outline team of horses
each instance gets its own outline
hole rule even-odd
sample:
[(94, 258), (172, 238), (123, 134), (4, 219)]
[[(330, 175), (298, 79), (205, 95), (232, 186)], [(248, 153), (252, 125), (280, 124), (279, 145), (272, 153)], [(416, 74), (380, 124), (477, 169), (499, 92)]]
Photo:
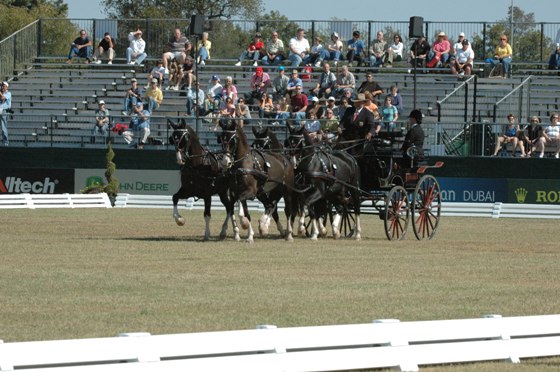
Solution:
[[(234, 211), (235, 205), (239, 204), (240, 227), (247, 230), (247, 242), (254, 242), (254, 233), (246, 201), (257, 199), (263, 204), (265, 210), (258, 223), (259, 235), (264, 236), (268, 235), (271, 219), (275, 222), (280, 235), (288, 241), (292, 241), (294, 237), (293, 224), (298, 221), (298, 234), (302, 234), (309, 229), (308, 235), (313, 241), (326, 234), (325, 224), (330, 217), (333, 236), (337, 240), (341, 235), (340, 227), (343, 214), (351, 210), (353, 225), (351, 230), (355, 239), (361, 239), (360, 215), (360, 200), (361, 184), (360, 167), (355, 158), (346, 151), (315, 143), (303, 127), (288, 123), (289, 135), (284, 145), (279, 142), (274, 132), (269, 128), (251, 127), (256, 141), (251, 145), (242, 127), (233, 119), (221, 119), (219, 123), (222, 131), (218, 139), (222, 146), (222, 152), (211, 152), (203, 147), (195, 131), (183, 121), (169, 124), (174, 129), (169, 141), (175, 146), (177, 161), (181, 166), (181, 188), (173, 196), (173, 215), (177, 224), (184, 225), (186, 220), (178, 212), (178, 200), (192, 197), (204, 199), (204, 216), (206, 224), (203, 240), (210, 240), (211, 196), (218, 195), (226, 210), (226, 216), (219, 238), (226, 239), (228, 224), (231, 219), (235, 240), (240, 240), (240, 231)], [(283, 198), (286, 223), (284, 227), (278, 211), (278, 203)], [(307, 215), (310, 223), (304, 223)]]

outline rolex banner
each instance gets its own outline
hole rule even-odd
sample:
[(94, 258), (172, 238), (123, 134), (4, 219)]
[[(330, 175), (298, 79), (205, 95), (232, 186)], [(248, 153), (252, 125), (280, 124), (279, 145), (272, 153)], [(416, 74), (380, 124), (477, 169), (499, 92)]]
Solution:
[(560, 204), (560, 180), (534, 180), (512, 179), (508, 179), (508, 192), (507, 203), (533, 204)]

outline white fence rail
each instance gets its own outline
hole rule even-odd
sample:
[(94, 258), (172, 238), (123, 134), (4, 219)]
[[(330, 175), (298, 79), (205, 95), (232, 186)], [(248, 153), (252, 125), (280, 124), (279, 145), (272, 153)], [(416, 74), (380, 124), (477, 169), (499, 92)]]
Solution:
[(0, 195), (0, 209), (17, 209), (26, 208), (30, 209), (47, 208), (111, 208), (111, 203), (106, 193), (94, 194), (43, 194), (10, 194)]
[(420, 365), (428, 365), (497, 360), (519, 363), (521, 358), (547, 357), (560, 355), (560, 315), (551, 315), (502, 318), (498, 315), (477, 319), (400, 322), (396, 320), (379, 320), (369, 324), (339, 325), (309, 327), (277, 328), (273, 326), (260, 326), (253, 330), (249, 330), (163, 335), (151, 335), (146, 333), (124, 334), (120, 337), (32, 342), (0, 343), (0, 371), (12, 371), (25, 367), (27, 371), (73, 372), (120, 371), (132, 372), (141, 371), (199, 371), (245, 371), (328, 371), (373, 368), (397, 368), (403, 371), (417, 371)]

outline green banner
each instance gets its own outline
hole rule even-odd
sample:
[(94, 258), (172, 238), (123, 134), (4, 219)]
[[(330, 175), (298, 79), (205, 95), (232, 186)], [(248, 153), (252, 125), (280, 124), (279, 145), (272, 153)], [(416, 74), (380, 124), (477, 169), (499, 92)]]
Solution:
[(529, 180), (519, 179), (508, 179), (508, 203), (533, 204), (560, 204), (560, 180), (551, 180), (533, 179)]

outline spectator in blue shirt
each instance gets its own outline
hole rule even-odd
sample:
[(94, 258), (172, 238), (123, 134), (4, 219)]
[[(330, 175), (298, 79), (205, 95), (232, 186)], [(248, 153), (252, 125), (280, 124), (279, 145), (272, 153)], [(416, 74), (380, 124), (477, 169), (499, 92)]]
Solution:
[(135, 107), (131, 119), (129, 129), (123, 133), (123, 137), (128, 144), (132, 144), (132, 139), (134, 135), (134, 131), (138, 133), (139, 141), (137, 145), (137, 149), (143, 149), (145, 145), (150, 134), (150, 111), (145, 108), (143, 102), (138, 102)]
[(360, 31), (353, 31), (353, 38), (348, 41), (347, 46), (348, 50), (347, 57), (349, 64), (352, 64), (355, 59), (358, 63), (358, 66), (361, 66), (363, 59), (363, 55), (366, 48), (364, 42), (360, 38)]
[(1, 135), (1, 139), (5, 147), (9, 145), (8, 137), (8, 131), (7, 126), (8, 112), (11, 108), (11, 92), (8, 91), (10, 85), (6, 82), (2, 82), (0, 89), (0, 113)]

